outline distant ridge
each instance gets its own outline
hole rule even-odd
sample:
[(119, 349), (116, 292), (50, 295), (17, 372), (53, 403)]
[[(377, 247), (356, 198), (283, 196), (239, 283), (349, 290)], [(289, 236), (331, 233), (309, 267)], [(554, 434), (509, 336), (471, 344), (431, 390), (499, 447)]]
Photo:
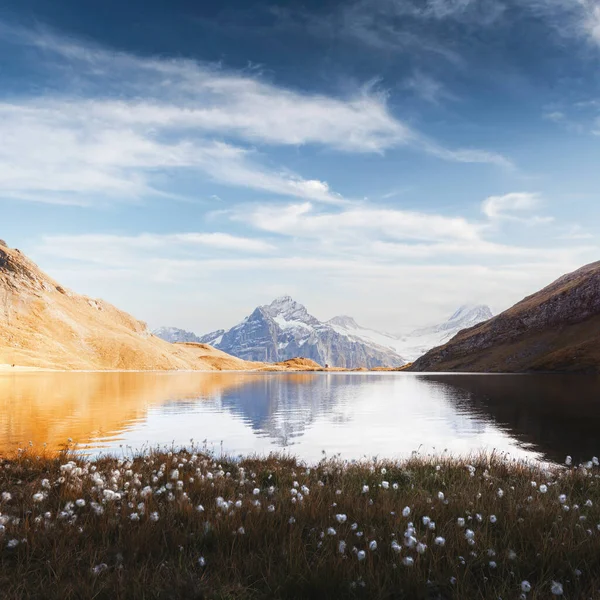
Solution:
[(421, 371), (512, 372), (537, 371), (575, 371), (600, 372), (600, 262), (595, 262), (563, 276), (540, 291), (528, 297), (490, 320), (460, 332), (447, 343), (428, 352), (413, 364), (412, 370)]

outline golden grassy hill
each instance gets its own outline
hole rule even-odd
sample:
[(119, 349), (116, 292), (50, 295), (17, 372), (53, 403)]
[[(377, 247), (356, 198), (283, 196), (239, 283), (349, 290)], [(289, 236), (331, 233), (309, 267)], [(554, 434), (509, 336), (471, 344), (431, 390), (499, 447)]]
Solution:
[(74, 370), (239, 370), (262, 369), (288, 370), (321, 368), (318, 364), (290, 364), (270, 365), (241, 360), (204, 344), (171, 344), (151, 334), (146, 324), (106, 302), (77, 294), (61, 286), (18, 250), (9, 248), (0, 240), (0, 365), (15, 365), (25, 367)]
[(433, 349), (417, 360), (409, 369), (415, 371), (513, 372), (538, 371), (553, 371), (600, 372), (600, 262), (595, 262), (564, 276), (540, 291), (526, 298), (508, 310), (485, 322), (460, 332), (445, 345)]

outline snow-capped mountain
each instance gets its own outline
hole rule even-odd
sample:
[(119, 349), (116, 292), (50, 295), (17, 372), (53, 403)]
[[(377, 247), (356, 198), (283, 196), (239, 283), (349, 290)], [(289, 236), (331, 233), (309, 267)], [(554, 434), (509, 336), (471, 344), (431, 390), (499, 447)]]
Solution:
[(488, 306), (482, 305), (463, 305), (445, 322), (425, 328), (418, 329), (404, 336), (398, 336), (397, 341), (392, 347), (412, 362), (433, 348), (440, 346), (446, 343), (460, 331), (472, 327), (493, 317), (493, 314)]
[(396, 367), (415, 360), (433, 348), (445, 344), (460, 331), (490, 319), (493, 315), (489, 307), (482, 305), (462, 305), (446, 322), (416, 330), (404, 335), (395, 335), (362, 327), (350, 316), (340, 315), (324, 323), (308, 313), (306, 308), (288, 296), (275, 299), (271, 304), (258, 307), (244, 321), (227, 331), (221, 329), (200, 337), (191, 332), (171, 327), (164, 327), (154, 331), (155, 335), (171, 342), (196, 342), (205, 343), (240, 358), (257, 361), (275, 362), (299, 356), (312, 359), (323, 365), (352, 368), (385, 366)]
[(385, 340), (385, 336), (360, 327), (349, 317), (337, 317), (328, 322), (323, 323), (309, 313), (305, 307), (288, 296), (275, 299), (271, 304), (258, 307), (245, 320), (228, 331), (219, 330), (201, 337), (200, 342), (206, 343), (235, 356), (249, 360), (275, 362), (300, 356), (314, 360), (323, 365), (351, 368), (387, 366), (391, 367), (400, 366), (406, 362), (389, 344), (380, 345), (378, 336)]
[(200, 338), (193, 333), (185, 330), (173, 327), (162, 327), (153, 331), (152, 333), (163, 340), (173, 343), (180, 342), (200, 342)]

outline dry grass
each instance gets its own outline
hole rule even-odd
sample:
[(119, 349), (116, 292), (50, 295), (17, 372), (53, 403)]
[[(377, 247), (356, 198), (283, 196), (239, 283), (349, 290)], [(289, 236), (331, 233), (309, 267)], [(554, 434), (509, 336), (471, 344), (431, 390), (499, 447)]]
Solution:
[(195, 451), (153, 452), (129, 459), (103, 458), (91, 462), (66, 454), (56, 457), (36, 457), (31, 450), (0, 463), (0, 596), (7, 600), (29, 598), (372, 598), (441, 599), (520, 598), (523, 580), (532, 586), (525, 599), (552, 598), (553, 581), (562, 585), (564, 598), (598, 598), (600, 593), (600, 470), (596, 464), (562, 469), (506, 461), (503, 457), (477, 457), (470, 460), (414, 458), (405, 462), (346, 463), (326, 460), (309, 468), (287, 457), (233, 461), (211, 457)]

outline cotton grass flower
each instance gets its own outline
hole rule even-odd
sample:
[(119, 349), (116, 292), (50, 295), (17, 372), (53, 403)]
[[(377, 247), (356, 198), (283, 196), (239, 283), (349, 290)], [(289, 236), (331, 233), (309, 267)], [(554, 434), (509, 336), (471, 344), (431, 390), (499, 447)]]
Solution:
[(562, 495), (559, 495), (558, 499), (561, 504), (565, 504), (567, 500), (567, 496), (564, 494), (560, 494)]
[(444, 492), (440, 491), (437, 494), (437, 496), (438, 500), (443, 501), (445, 498)]
[(411, 557), (407, 556), (403, 558), (402, 562), (404, 566), (409, 567), (413, 567), (414, 565), (414, 559)]
[(85, 507), (86, 503), (85, 499), (81, 498), (80, 498), (75, 501), (75, 505), (80, 508), (81, 508)]
[(5, 502), (10, 502), (12, 499), (12, 495), (8, 492), (3, 492), (1, 495), (2, 501)]
[(402, 516), (406, 518), (407, 517), (410, 515), (411, 511), (410, 507), (407, 506), (403, 508), (402, 512)]
[(33, 494), (33, 501), (37, 503), (42, 502), (44, 499), (44, 494), (40, 492)]
[(336, 514), (335, 517), (336, 521), (341, 524), (346, 522), (347, 520), (347, 515), (343, 514)]
[(523, 580), (521, 583), (521, 591), (525, 593), (529, 593), (530, 592), (532, 588), (530, 582), (526, 580)]
[(252, 493), (256, 496), (260, 494), (260, 489), (258, 488), (254, 488)]
[(539, 489), (540, 493), (544, 494), (547, 493), (548, 489), (546, 485), (545, 484), (541, 484), (539, 487)]
[(369, 486), (365, 484), (362, 488), (362, 492), (363, 494), (367, 494), (369, 491)]
[(489, 519), (490, 523), (495, 524), (497, 522), (497, 518), (496, 515), (490, 515)]
[(419, 542), (416, 547), (416, 549), (417, 553), (421, 554), (425, 554), (425, 553), (427, 549), (427, 545), (421, 542)]
[(377, 541), (373, 540), (369, 543), (369, 550), (374, 551), (376, 551), (378, 546), (377, 543)]
[(150, 514), (149, 517), (152, 522), (157, 522), (159, 519), (159, 513), (155, 511)]
[(343, 540), (341, 540), (338, 545), (338, 552), (341, 554), (345, 554), (347, 546), (346, 542)]
[(100, 563), (92, 568), (91, 570), (93, 575), (97, 576), (108, 569), (108, 565), (105, 563)]
[(332, 536), (338, 535), (337, 534), (336, 530), (333, 527), (329, 527), (327, 530), (327, 535)]
[(394, 540), (391, 543), (391, 550), (398, 554), (401, 552), (401, 546), (396, 542), (398, 541)]
[(554, 581), (552, 581), (551, 589), (551, 593), (556, 596), (560, 596), (563, 595), (563, 587), (561, 583)]
[(358, 561), (362, 561), (366, 559), (366, 552), (362, 550), (360, 550), (359, 552), (358, 550), (357, 557)]
[(446, 542), (445, 538), (441, 536), (437, 536), (434, 540), (434, 543), (439, 546), (444, 546)]
[(198, 565), (201, 567), (205, 567), (206, 565), (206, 561), (204, 557), (202, 555), (198, 560)]
[(465, 526), (465, 520), (463, 517), (459, 517), (458, 519), (457, 517), (457, 525), (462, 528), (463, 527)]

